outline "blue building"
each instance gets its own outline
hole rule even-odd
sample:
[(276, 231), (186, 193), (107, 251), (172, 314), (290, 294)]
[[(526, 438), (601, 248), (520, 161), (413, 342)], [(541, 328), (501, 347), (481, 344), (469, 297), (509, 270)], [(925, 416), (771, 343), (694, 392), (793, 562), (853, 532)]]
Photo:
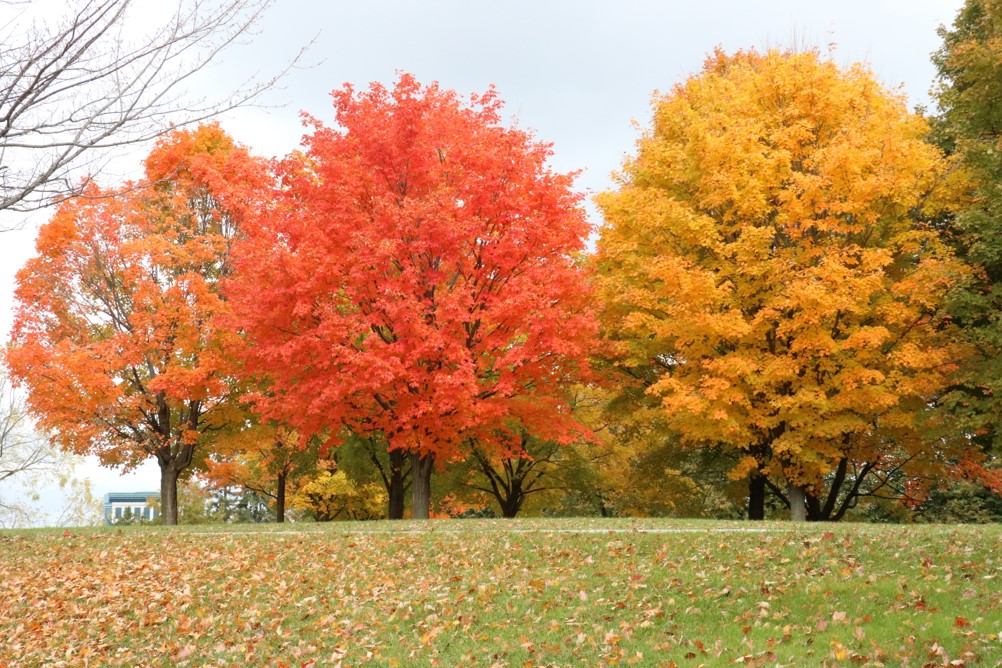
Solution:
[(160, 492), (134, 492), (132, 493), (109, 493), (104, 496), (104, 519), (106, 525), (111, 525), (117, 520), (121, 520), (129, 509), (131, 517), (138, 519), (153, 520), (159, 516), (159, 511), (151, 505), (151, 501), (158, 505), (160, 498)]

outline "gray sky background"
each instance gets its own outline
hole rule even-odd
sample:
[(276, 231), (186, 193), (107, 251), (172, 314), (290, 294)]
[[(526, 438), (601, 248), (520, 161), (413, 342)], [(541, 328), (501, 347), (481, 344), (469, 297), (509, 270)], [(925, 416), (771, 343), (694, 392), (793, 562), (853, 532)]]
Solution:
[[(233, 48), (200, 82), (192, 97), (213, 97), (249, 75), (273, 73), (313, 36), (317, 41), (305, 60), (314, 66), (293, 71), (263, 101), (269, 108), (244, 109), (221, 118), (224, 127), (238, 140), (263, 156), (282, 156), (297, 147), (302, 133), (300, 110), (331, 123), (330, 91), (349, 81), (362, 88), (371, 80), (391, 84), (400, 70), (412, 73), (422, 82), (435, 81), (464, 95), (495, 85), (511, 118), (554, 146), (553, 167), (562, 172), (582, 170), (577, 186), (589, 195), (611, 187), (610, 173), (617, 169), (650, 119), (650, 99), (655, 90), (665, 91), (699, 69), (706, 55), (718, 45), (728, 52), (751, 47), (818, 47), (844, 65), (863, 60), (889, 88), (903, 87), (911, 106), (928, 106), (935, 73), (929, 57), (940, 45), (937, 27), (951, 24), (963, 0), (705, 0), (701, 2), (621, 0), (509, 0), (490, 2), (475, 0), (370, 0), (365, 2), (277, 0), (250, 43)], [(0, 233), (0, 339), (7, 341), (11, 318), (14, 273), (33, 252), (34, 233), (49, 211), (28, 218), (23, 231)], [(88, 460), (77, 473), (92, 480), (95, 494), (159, 488), (158, 470), (152, 462), (125, 478)], [(146, 147), (116, 160), (104, 183), (137, 176)], [(140, 2), (132, 16), (137, 36), (152, 16), (143, 16)], [(48, 507), (58, 506), (58, 490), (46, 490)]]

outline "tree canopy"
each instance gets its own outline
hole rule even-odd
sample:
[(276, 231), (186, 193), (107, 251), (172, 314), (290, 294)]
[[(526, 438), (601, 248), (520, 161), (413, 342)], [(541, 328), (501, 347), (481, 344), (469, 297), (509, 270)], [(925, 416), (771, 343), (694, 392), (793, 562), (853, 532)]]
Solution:
[(420, 474), (414, 476), (415, 516), (427, 515), (426, 483), (433, 461), (458, 457), (469, 437), (505, 448), (505, 434), (518, 443), (516, 423), (560, 439), (573, 427), (562, 391), (579, 377), (595, 331), (585, 272), (576, 259), (590, 230), (569, 176), (554, 173), (546, 166), (551, 147), (501, 123), (501, 103), (493, 90), (466, 101), (434, 84), (422, 87), (411, 75), (403, 75), (391, 90), (376, 84), (361, 93), (348, 86), (334, 92), (335, 128), (312, 119), (313, 133), (304, 140), (305, 152), (287, 158), (281, 169), (282, 188), (273, 207), (255, 219), (239, 248), (238, 271), (229, 288), (248, 339), (247, 366), (269, 380), (257, 403), (265, 415), (282, 416), (306, 436), (321, 433), (336, 439), (340, 428), (384, 437), (390, 449), (410, 453)]
[[(28, 411), (66, 452), (98, 455), (105, 464), (130, 467), (150, 457), (160, 464), (163, 522), (178, 521), (177, 480), (200, 474), (193, 498), (215, 496), (226, 518), (285, 514), (286, 503), (319, 519), (404, 516), (409, 488), (412, 516), (486, 514), (492, 497), (505, 517), (525, 512), (735, 515), (746, 498), (751, 520), (787, 507), (794, 519), (839, 520), (865, 498), (876, 499), (851, 517), (949, 516), (990, 517), (1002, 485), (997, 460), (1002, 372), (1001, 109), (1002, 0), (967, 0), (934, 59), (940, 74), (938, 119), (908, 112), (903, 93), (885, 88), (865, 65), (840, 66), (816, 50), (714, 51), (696, 74), (654, 98), (652, 122), (597, 205), (604, 219), (594, 252), (575, 176), (551, 169), (551, 147), (508, 120), (495, 90), (466, 97), (403, 73), (393, 85), (335, 89), (331, 121), (307, 117), (302, 148), (275, 162), (256, 159), (215, 124), (163, 134), (145, 160), (142, 178), (111, 188), (86, 180), (39, 231), (36, 254), (18, 274), (16, 318), (6, 359), (12, 380), (28, 389)], [(80, 34), (106, 35), (129, 0), (85, 0)], [(31, 185), (0, 183), (0, 207), (32, 207), (66, 164)], [(230, 0), (217, 19), (263, 8), (270, 0)], [(84, 51), (58, 68), (91, 62)], [(56, 114), (53, 132), (66, 132), (66, 118)], [(135, 53), (160, 59), (156, 44)], [(113, 135), (98, 132), (87, 151)], [(96, 104), (84, 97), (81, 118)]]
[(98, 455), (105, 464), (130, 467), (151, 456), (157, 459), (162, 475), (162, 516), (165, 523), (176, 523), (176, 479), (192, 462), (206, 430), (233, 418), (234, 372), (229, 352), (235, 332), (223, 322), (229, 309), (219, 293), (219, 281), (229, 270), (229, 250), (235, 230), (263, 183), (262, 164), (237, 145), (215, 124), (178, 131), (162, 138), (146, 160), (146, 180), (130, 185), (126, 193), (108, 198), (94, 185), (85, 196), (66, 201), (39, 231), (34, 256), (17, 275), (16, 316), (7, 357), (13, 379), (28, 388), (31, 412), (57, 443), (73, 453)]
[(653, 124), (618, 177), (619, 189), (596, 198), (606, 220), (599, 239), (597, 261), (607, 332), (619, 345), (622, 366), (661, 400), (669, 425), (689, 447), (726, 447), (742, 454), (731, 476), (750, 480), (750, 517), (761, 517), (764, 486), (806, 492), (806, 512), (815, 519), (837, 518), (854, 502), (868, 476), (883, 493), (920, 494), (912, 488), (944, 463), (944, 441), (931, 438), (923, 419), (966, 354), (943, 308), (947, 293), (970, 273), (935, 230), (936, 216), (949, 200), (948, 160), (926, 140), (927, 123), (906, 110), (903, 98), (883, 88), (862, 65), (842, 69), (814, 52), (744, 51), (729, 56), (719, 51), (708, 58), (702, 71), (655, 100)]
[(964, 418), (966, 429), (988, 445), (998, 447), (1002, 432), (999, 426), (999, 399), (1002, 395), (1002, 274), (1002, 198), (998, 186), (1002, 178), (1002, 107), (997, 103), (1002, 91), (1002, 3), (983, 0), (970, 0), (962, 9), (952, 29), (943, 31), (944, 45), (934, 58), (940, 73), (938, 101), (942, 111), (939, 127), (940, 138), (946, 149), (954, 153), (973, 180), (973, 195), (949, 222), (951, 236), (967, 259), (978, 268), (977, 280), (955, 295), (951, 307), (954, 317), (975, 344), (978, 353), (972, 364), (972, 374), (951, 399), (956, 414)]

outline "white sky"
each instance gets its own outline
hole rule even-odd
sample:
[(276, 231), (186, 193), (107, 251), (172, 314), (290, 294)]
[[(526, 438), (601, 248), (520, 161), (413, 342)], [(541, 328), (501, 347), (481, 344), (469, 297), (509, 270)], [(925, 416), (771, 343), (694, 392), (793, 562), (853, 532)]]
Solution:
[[(885, 85), (904, 88), (912, 105), (927, 106), (935, 72), (929, 57), (940, 45), (937, 27), (951, 24), (963, 0), (704, 0), (700, 2), (673, 0), (509, 0), (489, 2), (478, 0), (379, 0), (355, 1), (277, 0), (251, 43), (234, 49), (203, 81), (207, 97), (258, 71), (265, 75), (277, 69), (316, 34), (317, 40), (306, 60), (316, 65), (294, 71), (263, 101), (272, 108), (241, 110), (222, 118), (223, 126), (261, 156), (283, 155), (297, 147), (301, 134), (300, 109), (328, 122), (331, 118), (329, 92), (347, 81), (361, 88), (374, 79), (391, 85), (398, 71), (413, 72), (421, 82), (436, 81), (465, 95), (496, 86), (509, 114), (540, 139), (554, 144), (553, 166), (559, 171), (583, 170), (577, 186), (589, 194), (611, 187), (610, 175), (632, 149), (639, 132), (632, 122), (647, 126), (652, 91), (665, 90), (699, 69), (706, 54), (719, 45), (729, 52), (742, 48), (799, 45), (834, 47), (837, 63), (867, 62)], [(33, 252), (33, 235), (48, 212), (30, 218), (23, 231), (0, 233), (0, 339), (6, 341), (10, 327), (14, 273)], [(126, 478), (88, 461), (78, 472), (92, 479), (95, 494), (159, 488), (158, 468), (152, 462)], [(119, 163), (124, 176), (137, 177), (144, 148)], [(149, 17), (136, 16), (137, 25)], [(9, 213), (0, 222), (13, 221)]]

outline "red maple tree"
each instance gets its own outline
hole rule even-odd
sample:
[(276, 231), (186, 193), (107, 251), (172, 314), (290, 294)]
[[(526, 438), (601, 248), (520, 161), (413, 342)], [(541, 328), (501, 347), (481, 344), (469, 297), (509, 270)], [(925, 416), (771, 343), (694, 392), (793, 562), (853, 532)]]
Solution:
[(265, 415), (287, 421), (304, 435), (325, 434), (335, 442), (341, 429), (384, 438), (392, 455), (412, 457), (412, 516), (428, 517), (430, 475), (435, 462), (462, 457), (469, 441), (511, 448), (521, 427), (551, 438), (568, 438), (575, 427), (567, 409), (563, 390), (580, 377), (596, 331), (585, 274), (577, 261), (590, 229), (572, 185), (573, 175), (556, 174), (546, 165), (552, 149), (527, 132), (502, 125), (500, 100), (492, 89), (467, 101), (435, 84), (424, 86), (405, 73), (391, 90), (377, 84), (360, 93), (348, 85), (333, 93), (337, 127), (310, 118), (304, 152), (288, 157), (282, 168), (282, 188), (274, 208), (256, 215), (239, 247), (236, 276), (227, 289), (247, 337), (247, 366), (270, 383), (257, 404)]

